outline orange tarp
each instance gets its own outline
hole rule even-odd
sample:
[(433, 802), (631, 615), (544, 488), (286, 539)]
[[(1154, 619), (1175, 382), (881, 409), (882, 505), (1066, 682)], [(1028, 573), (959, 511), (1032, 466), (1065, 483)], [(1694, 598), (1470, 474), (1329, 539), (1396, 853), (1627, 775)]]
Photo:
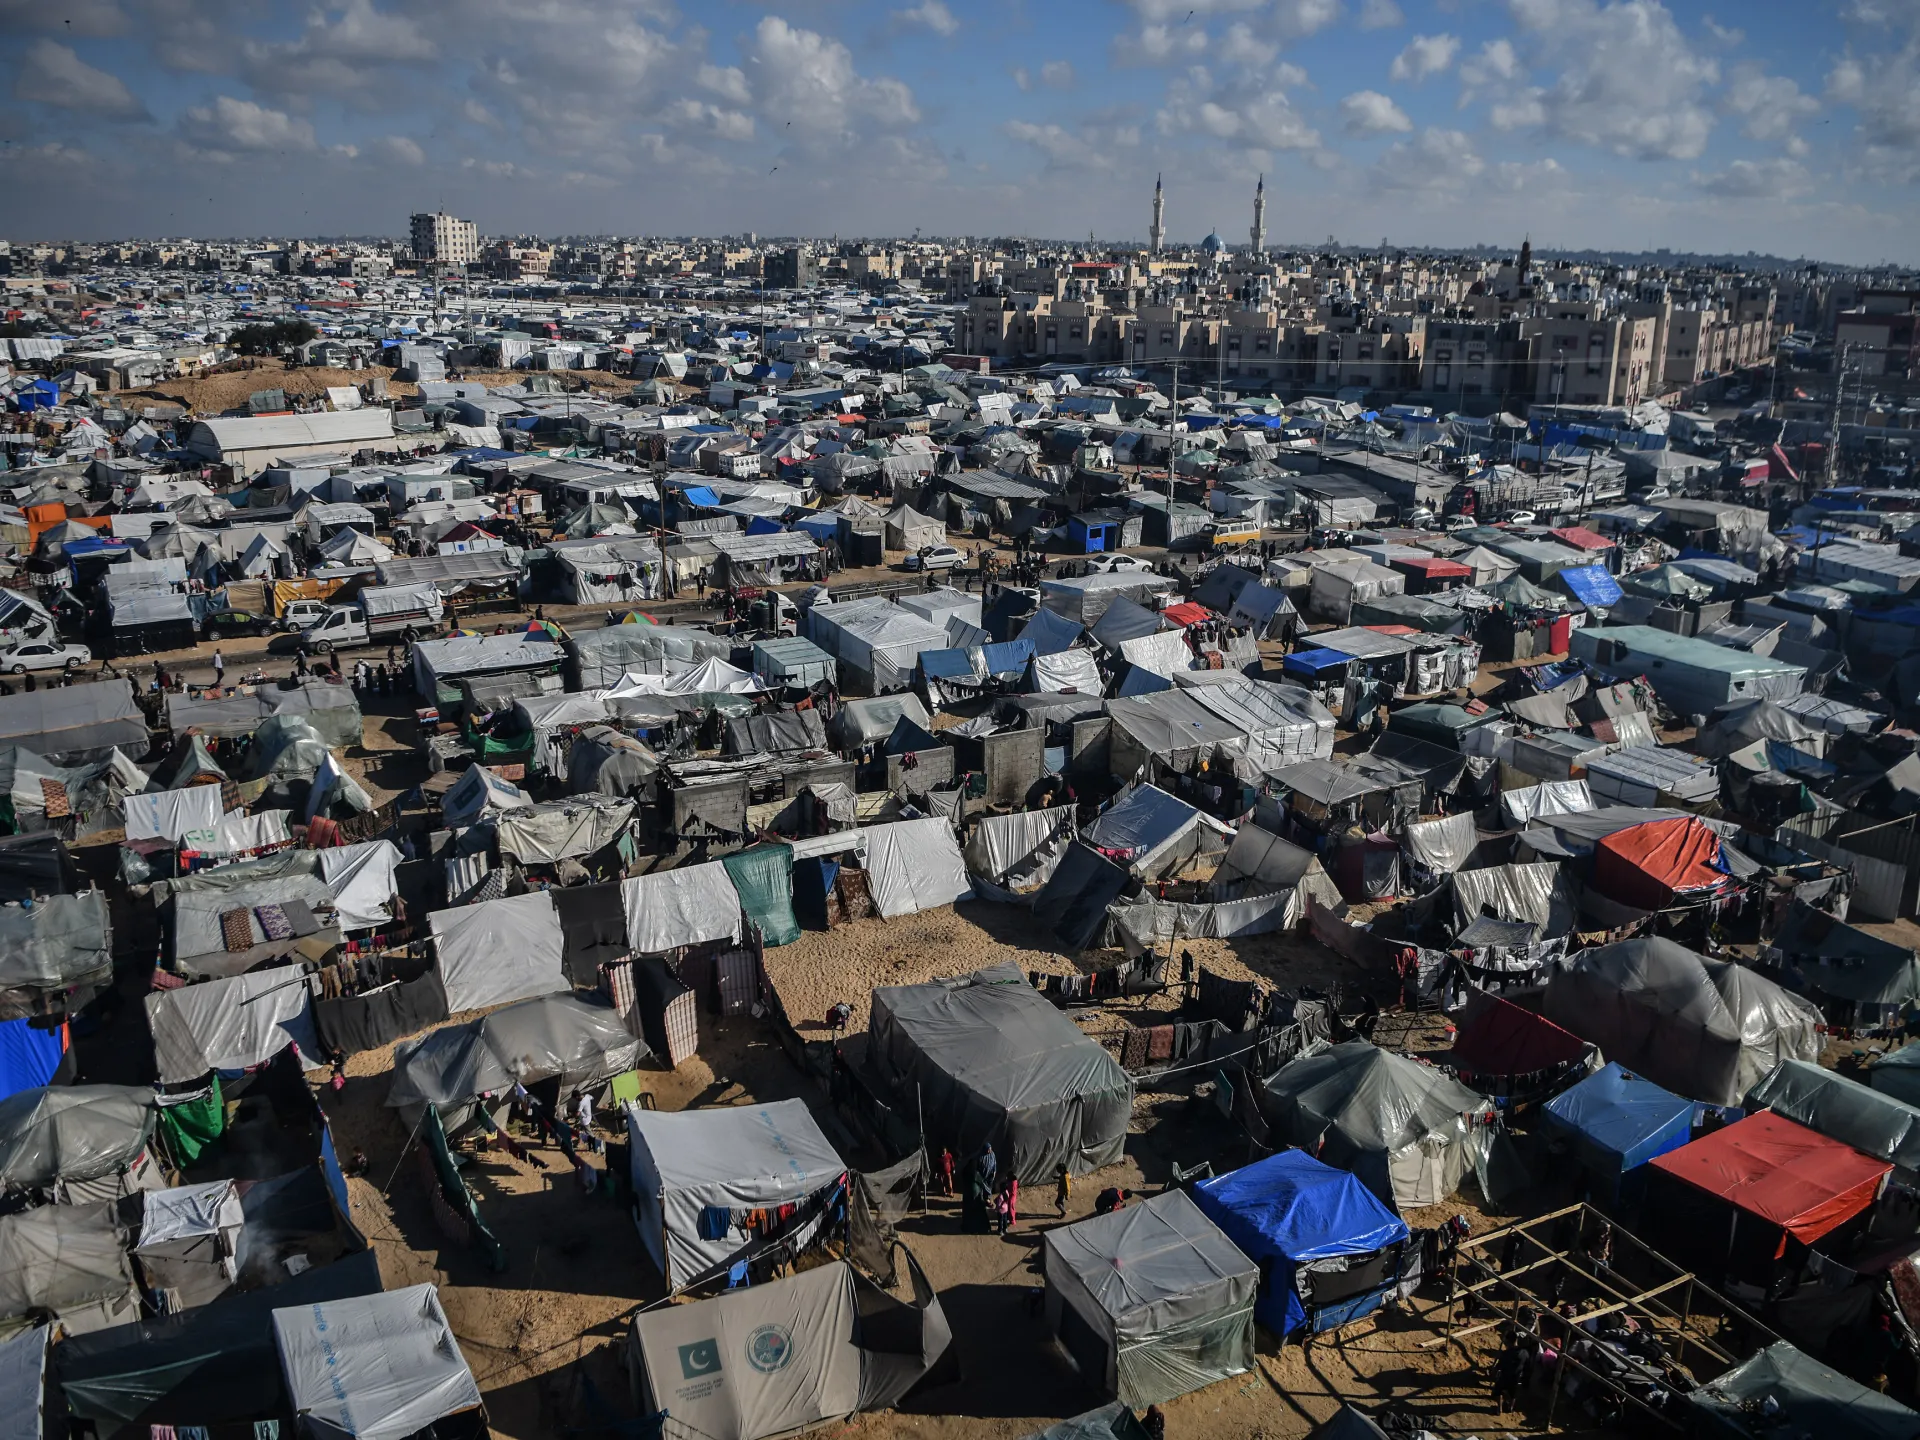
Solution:
[(1779, 1227), (1804, 1244), (1811, 1244), (1873, 1203), (1880, 1181), (1893, 1166), (1770, 1112), (1761, 1112), (1678, 1149), (1656, 1157), (1648, 1163)]
[(1636, 824), (1603, 837), (1594, 848), (1594, 885), (1605, 895), (1621, 903), (1645, 910), (1659, 910), (1673, 903), (1677, 895), (1712, 889), (1730, 878), (1723, 866), (1720, 835), (1696, 817), (1682, 817)]

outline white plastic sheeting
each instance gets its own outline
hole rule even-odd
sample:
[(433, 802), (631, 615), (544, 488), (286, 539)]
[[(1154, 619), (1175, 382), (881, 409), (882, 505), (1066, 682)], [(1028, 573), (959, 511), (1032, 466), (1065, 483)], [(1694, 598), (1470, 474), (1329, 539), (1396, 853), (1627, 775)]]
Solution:
[(1076, 693), (1097, 696), (1103, 693), (1104, 686), (1095, 657), (1089, 650), (1069, 649), (1046, 655), (1037, 654), (1032, 662), (1034, 689), (1041, 693)]
[(1084, 832), (1085, 841), (1117, 861), (1125, 864), (1136, 878), (1153, 879), (1172, 873), (1199, 852), (1224, 849), (1229, 828), (1180, 799), (1152, 785), (1141, 785), (1121, 794)]
[(496, 844), (501, 854), (524, 863), (552, 864), (564, 858), (590, 855), (613, 843), (632, 819), (635, 807), (632, 801), (582, 796), (566, 801), (502, 815), (496, 822)]
[(722, 862), (713, 862), (634, 877), (623, 881), (622, 896), (631, 948), (636, 955), (659, 954), (683, 946), (723, 940), (736, 943), (744, 933), (740, 898)]
[(290, 842), (292, 837), (287, 823), (288, 811), (271, 810), (253, 815), (238, 811), (223, 814), (210, 829), (191, 831), (181, 839), (185, 847), (216, 857), (231, 856)]
[(1450, 816), (1411, 823), (1406, 826), (1402, 846), (1409, 860), (1428, 871), (1437, 874), (1458, 870), (1478, 844), (1478, 834), (1471, 810)]
[(953, 903), (971, 896), (972, 888), (951, 822), (939, 817), (868, 827), (867, 834), (869, 888), (879, 914), (888, 919)]
[(481, 1406), (481, 1395), (431, 1283), (400, 1290), (319, 1302), (273, 1311), (274, 1338), (293, 1411), (318, 1434), (356, 1437), (360, 1440), (402, 1440), (443, 1418)]
[(1554, 938), (1571, 932), (1575, 917), (1574, 902), (1558, 861), (1505, 865), (1453, 873), (1457, 920), (1463, 928), (1490, 908), (1497, 919), (1528, 922), (1538, 927), (1541, 938)]
[(1159, 633), (1125, 640), (1118, 647), (1120, 656), (1130, 664), (1153, 674), (1168, 677), (1194, 668), (1194, 657), (1182, 631), (1164, 631)]
[(160, 1080), (168, 1085), (196, 1081), (216, 1070), (239, 1070), (262, 1064), (291, 1044), (297, 1045), (303, 1065), (311, 1068), (319, 1065), (319, 1048), (312, 1025), (309, 988), (302, 968), (295, 966), (269, 969), (148, 994), (146, 1004)]
[(1405, 577), (1395, 571), (1367, 561), (1358, 561), (1351, 564), (1323, 565), (1314, 567), (1310, 584), (1309, 611), (1312, 616), (1347, 625), (1353, 604), (1405, 593)]
[(218, 823), (224, 812), (221, 786), (217, 784), (190, 786), (185, 789), (126, 796), (123, 802), (127, 840), (160, 839), (177, 843), (190, 832), (209, 829)]
[(1075, 806), (1056, 807), (980, 817), (965, 847), (965, 861), (973, 876), (1017, 893), (1038, 889), (1051, 875), (1075, 834)]
[(389, 903), (395, 892), (394, 872), (403, 859), (401, 851), (385, 839), (318, 851), (321, 877), (333, 893), (340, 929), (352, 931), (371, 928), (391, 922)]
[(678, 1112), (646, 1111), (631, 1103), (625, 1105), (638, 1224), (643, 1243), (675, 1294), (704, 1272), (723, 1264), (751, 1242), (746, 1233), (731, 1226), (717, 1238), (702, 1238), (701, 1212), (710, 1208), (734, 1213), (798, 1203), (844, 1176), (847, 1167), (815, 1122), (804, 1101), (788, 1100), (765, 1105)]
[(33, 1316), (57, 1320), (69, 1335), (85, 1334), (138, 1320), (140, 1304), (113, 1202), (94, 1204), (53, 1204), (0, 1218), (0, 1321)]
[(572, 989), (563, 967), (564, 931), (548, 891), (535, 892), (434, 912), (428, 916), (450, 1014)]
[(475, 764), (463, 773), (442, 799), (443, 818), (449, 827), (462, 827), (510, 811), (530, 809), (535, 802), (516, 786), (496, 775), (484, 765)]
[(1510, 825), (1520, 826), (1541, 817), (1592, 811), (1597, 808), (1585, 779), (1542, 783), (1538, 785), (1503, 790), (1501, 794), (1502, 809)]

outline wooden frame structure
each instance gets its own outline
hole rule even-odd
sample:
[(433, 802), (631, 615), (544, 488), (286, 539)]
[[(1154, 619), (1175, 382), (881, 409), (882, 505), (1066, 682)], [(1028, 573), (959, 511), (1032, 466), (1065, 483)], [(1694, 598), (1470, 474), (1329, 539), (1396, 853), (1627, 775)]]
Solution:
[[(1521, 1331), (1523, 1313), (1532, 1313), (1526, 1334), (1552, 1342), (1558, 1354), (1545, 1422), (1550, 1433), (1568, 1369), (1668, 1430), (1684, 1431), (1684, 1424), (1570, 1352), (1584, 1322), (1624, 1312), (1662, 1341), (1672, 1367), (1696, 1385), (1724, 1372), (1779, 1338), (1753, 1317), (1589, 1205), (1578, 1203), (1462, 1240), (1446, 1263), (1447, 1296), (1425, 1312), (1424, 1318), (1444, 1325), (1444, 1335), (1424, 1343), (1424, 1349), (1454, 1345), (1473, 1335), (1500, 1330)], [(1571, 1282), (1576, 1294), (1600, 1304), (1569, 1320), (1553, 1308)], [(1642, 1366), (1650, 1383), (1662, 1379), (1657, 1367)], [(1492, 1319), (1471, 1319), (1476, 1305), (1492, 1312)], [(1626, 1251), (1616, 1263), (1610, 1251), (1618, 1244)]]

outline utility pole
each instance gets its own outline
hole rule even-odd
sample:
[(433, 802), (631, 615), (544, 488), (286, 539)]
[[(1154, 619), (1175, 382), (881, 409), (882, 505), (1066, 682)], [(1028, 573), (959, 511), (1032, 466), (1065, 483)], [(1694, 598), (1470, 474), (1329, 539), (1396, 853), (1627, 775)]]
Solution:
[(1826, 485), (1831, 486), (1837, 483), (1839, 449), (1846, 365), (1852, 346), (1848, 344), (1840, 346), (1835, 357), (1834, 388), (1826, 460)]

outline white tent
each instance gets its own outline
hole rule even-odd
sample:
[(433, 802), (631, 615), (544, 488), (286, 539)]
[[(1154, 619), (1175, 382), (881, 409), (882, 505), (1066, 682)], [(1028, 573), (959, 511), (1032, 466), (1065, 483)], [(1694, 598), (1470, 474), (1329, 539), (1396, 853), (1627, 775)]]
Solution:
[(1314, 568), (1310, 584), (1309, 611), (1313, 617), (1347, 625), (1353, 604), (1405, 593), (1405, 577), (1398, 572), (1367, 561), (1358, 561), (1351, 564), (1320, 565)]
[(805, 1202), (842, 1181), (847, 1168), (819, 1128), (805, 1102), (795, 1099), (766, 1105), (677, 1112), (648, 1111), (630, 1103), (624, 1107), (630, 1139), (636, 1222), (644, 1245), (674, 1294), (706, 1275), (720, 1271), (755, 1243), (754, 1236), (721, 1217), (797, 1205), (784, 1239), (803, 1245), (826, 1218), (827, 1207), (809, 1208)]
[(332, 892), (342, 932), (371, 928), (391, 922), (389, 903), (395, 892), (395, 870), (402, 860), (402, 853), (389, 841), (383, 839), (318, 851), (321, 877)]
[(505, 812), (533, 808), (533, 800), (516, 786), (496, 775), (484, 765), (474, 764), (459, 778), (442, 799), (443, 818), (450, 828), (471, 825)]
[(245, 1217), (234, 1181), (228, 1179), (145, 1192), (139, 1240), (133, 1252), (146, 1276), (149, 1288), (166, 1292), (170, 1298), (169, 1313), (204, 1304), (227, 1292), (238, 1277), (237, 1251)]
[(125, 834), (128, 840), (160, 839), (176, 843), (190, 832), (215, 827), (224, 813), (221, 785), (207, 784), (172, 790), (126, 796), (122, 804), (126, 820)]
[(888, 919), (957, 902), (970, 897), (972, 889), (952, 824), (941, 817), (867, 827), (868, 883), (878, 913)]
[(572, 989), (563, 967), (564, 933), (550, 893), (543, 890), (435, 912), (428, 916), (450, 1014)]
[(146, 1005), (160, 1080), (168, 1085), (198, 1081), (214, 1070), (238, 1070), (263, 1064), (291, 1044), (296, 1046), (303, 1065), (312, 1069), (322, 1062), (311, 1018), (310, 995), (303, 969), (294, 966), (262, 970), (148, 994)]
[(1124, 860), (1134, 877), (1153, 880), (1172, 874), (1200, 852), (1225, 849), (1230, 828), (1154, 785), (1141, 785), (1121, 794), (1083, 833), (1087, 842), (1111, 857)]
[(980, 817), (965, 847), (965, 861), (976, 882), (982, 881), (1015, 893), (1037, 891), (1052, 874), (1076, 834), (1075, 806), (1062, 806)]
[(387, 545), (376, 538), (350, 528), (342, 528), (318, 547), (320, 554), (327, 562), (340, 565), (368, 565), (395, 558), (394, 553)]
[(431, 1283), (400, 1290), (324, 1301), (273, 1311), (273, 1328), (287, 1394), (304, 1430), (321, 1437), (355, 1437), (359, 1440), (402, 1440), (449, 1416), (479, 1408), (482, 1397)]
[(740, 899), (723, 863), (714, 862), (632, 877), (623, 882), (622, 897), (631, 948), (635, 955), (658, 954), (683, 946), (723, 940), (737, 942), (744, 932)]

